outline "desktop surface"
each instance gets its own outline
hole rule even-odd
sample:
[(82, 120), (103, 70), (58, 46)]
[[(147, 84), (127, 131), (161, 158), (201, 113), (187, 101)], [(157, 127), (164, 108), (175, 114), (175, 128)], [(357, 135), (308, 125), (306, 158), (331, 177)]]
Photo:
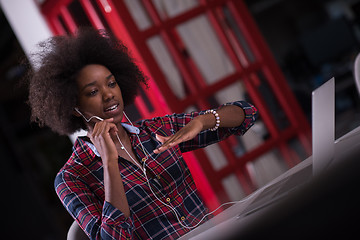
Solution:
[(258, 214), (277, 201), (270, 201), (271, 197), (275, 197), (274, 200), (278, 200), (276, 197), (276, 193), (290, 184), (294, 184), (294, 181), (286, 181), (291, 177), (299, 176), (303, 177), (304, 181), (310, 179), (312, 174), (311, 167), (312, 159), (310, 157), (287, 171), (250, 195), (222, 212), (185, 235), (180, 238), (180, 240), (187, 239), (226, 239), (226, 236), (235, 231), (246, 228), (249, 221), (249, 219), (257, 218)]
[(349, 234), (356, 236), (360, 235), (357, 224), (357, 220), (360, 215), (360, 192), (359, 188), (360, 180), (358, 176), (360, 171), (360, 127), (334, 142), (335, 144), (335, 160), (325, 171), (310, 178), (306, 183), (273, 202), (248, 214), (246, 210), (265, 189), (312, 165), (312, 157), (310, 157), (272, 181), (272, 182), (250, 195), (245, 201), (234, 205), (180, 238), (197, 240), (202, 239), (210, 240), (215, 239), (296, 239), (314, 239), (337, 238), (342, 239)]

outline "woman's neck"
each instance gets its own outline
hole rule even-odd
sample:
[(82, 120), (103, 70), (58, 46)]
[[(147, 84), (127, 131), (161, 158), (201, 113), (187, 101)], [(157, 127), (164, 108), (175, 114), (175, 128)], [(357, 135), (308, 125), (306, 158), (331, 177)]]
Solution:
[(118, 129), (118, 133), (117, 133), (120, 139), (120, 140), (125, 141), (129, 139), (129, 138), (128, 134), (126, 130), (121, 124), (122, 123), (118, 123), (117, 126)]
[[(128, 143), (130, 138), (126, 130), (122, 125), (121, 123), (117, 123), (116, 126), (118, 130), (117, 134), (121, 141), (125, 143), (125, 142)], [(93, 126), (89, 126), (88, 124), (88, 134), (86, 134), (90, 137), (89, 135), (91, 135), (93, 131)], [(117, 137), (115, 134), (111, 134), (111, 136), (113, 140), (115, 143), (118, 142)]]

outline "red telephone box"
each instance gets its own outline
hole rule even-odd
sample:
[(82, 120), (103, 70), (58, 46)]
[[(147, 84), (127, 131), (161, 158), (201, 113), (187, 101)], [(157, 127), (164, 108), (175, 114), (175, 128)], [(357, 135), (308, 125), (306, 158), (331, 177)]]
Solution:
[(189, 0), (183, 1), (151, 0), (47, 0), (40, 7), (54, 34), (72, 34), (80, 25), (88, 25), (98, 29), (105, 28), (110, 30), (127, 45), (146, 75), (150, 77), (148, 90), (142, 89), (133, 106), (129, 111), (133, 118), (146, 118), (176, 112), (207, 109), (229, 101), (246, 99), (259, 109), (260, 119), (250, 131), (242, 137), (233, 136), (218, 144), (189, 153), (184, 156), (193, 174), (195, 181), (209, 208), (214, 209), (222, 202), (242, 198), (311, 154), (310, 126), (243, 1), (239, 0)]

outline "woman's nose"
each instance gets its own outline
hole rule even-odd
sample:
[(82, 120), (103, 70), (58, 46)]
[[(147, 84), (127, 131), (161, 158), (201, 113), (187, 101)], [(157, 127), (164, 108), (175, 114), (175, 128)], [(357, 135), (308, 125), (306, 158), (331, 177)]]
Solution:
[(104, 101), (108, 101), (114, 98), (114, 94), (109, 90), (107, 90), (103, 92), (103, 99)]

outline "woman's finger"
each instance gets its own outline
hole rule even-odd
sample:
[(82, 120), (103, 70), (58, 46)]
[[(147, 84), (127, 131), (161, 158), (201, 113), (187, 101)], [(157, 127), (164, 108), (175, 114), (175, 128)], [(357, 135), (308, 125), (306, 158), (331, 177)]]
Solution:
[(163, 136), (156, 134), (156, 139), (162, 143), (163, 144), (171, 138), (171, 136)]
[(202, 124), (199, 124), (198, 121), (192, 120), (194, 121), (189, 122), (188, 124), (175, 134), (173, 136), (169, 137), (165, 137), (158, 135), (156, 135), (156, 137), (159, 141), (163, 143), (163, 145), (153, 151), (157, 154), (171, 148), (176, 145), (189, 140), (195, 137), (202, 129)]
[(112, 135), (116, 134), (118, 130), (116, 126), (112, 121), (112, 119), (108, 119), (103, 121), (102, 121), (95, 124), (93, 131), (90, 135), (90, 139), (94, 144), (96, 148), (99, 152), (101, 156), (103, 161), (114, 160), (112, 159), (117, 159), (118, 153), (114, 142), (112, 138)]
[(175, 146), (176, 145), (181, 143), (182, 142), (187, 140), (184, 136), (183, 131), (180, 130), (180, 131), (173, 135), (174, 136), (167, 137), (156, 135), (156, 137), (159, 141), (163, 143), (160, 147), (154, 150), (154, 153), (159, 153), (164, 151)]

